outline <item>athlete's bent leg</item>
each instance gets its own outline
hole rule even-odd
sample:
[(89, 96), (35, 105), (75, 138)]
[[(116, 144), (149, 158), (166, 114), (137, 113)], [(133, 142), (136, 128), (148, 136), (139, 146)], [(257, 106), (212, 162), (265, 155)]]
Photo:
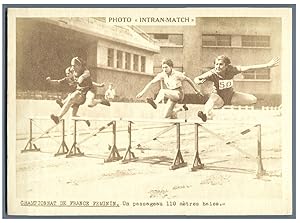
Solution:
[(88, 107), (93, 107), (97, 105), (97, 103), (95, 99), (95, 93), (90, 91), (88, 91), (86, 95), (86, 98)]
[(231, 104), (234, 105), (251, 105), (256, 103), (257, 102), (257, 98), (254, 95), (240, 92), (234, 92), (234, 93), (231, 100)]
[[(172, 115), (173, 117), (176, 113), (174, 115), (174, 111), (173, 110), (175, 106), (175, 105), (178, 103), (169, 99), (166, 104), (166, 109), (164, 114), (164, 118), (172, 118)], [(173, 118), (175, 118), (174, 116)]]
[(73, 110), (72, 111), (72, 116), (75, 117), (76, 117), (79, 109), (79, 105), (74, 106), (76, 105), (72, 106)]
[(207, 102), (206, 102), (204, 106), (204, 110), (203, 112), (201, 111), (198, 112), (198, 117), (199, 117), (205, 122), (206, 122), (208, 117), (212, 117), (212, 114), (213, 108), (219, 108), (223, 106), (224, 105), (224, 101), (223, 100), (219, 95), (215, 93), (211, 93)]
[(66, 114), (70, 107), (74, 104), (80, 104), (82, 102), (83, 98), (81, 95), (81, 93), (77, 91), (74, 92), (69, 96), (68, 97), (67, 101), (66, 101), (58, 115), (59, 120), (60, 119)]
[(212, 93), (209, 98), (207, 102), (205, 103), (204, 108), (204, 114), (208, 115), (212, 112), (213, 108), (220, 108), (224, 105), (224, 101), (223, 100), (218, 94), (214, 93)]

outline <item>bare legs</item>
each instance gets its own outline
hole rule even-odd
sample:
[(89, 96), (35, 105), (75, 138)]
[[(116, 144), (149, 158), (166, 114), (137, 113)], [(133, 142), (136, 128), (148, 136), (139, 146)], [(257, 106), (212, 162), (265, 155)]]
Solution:
[(108, 102), (106, 99), (95, 99), (95, 93), (91, 91), (88, 91), (87, 94), (87, 101), (88, 107), (93, 107), (97, 105), (98, 104), (102, 104), (108, 106), (110, 106), (109, 100)]
[[(211, 93), (207, 102), (205, 104), (203, 113), (202, 111), (200, 111), (198, 112), (198, 116), (204, 121), (206, 121), (207, 117), (211, 115), (212, 113), (213, 108), (220, 108), (224, 105), (224, 101), (223, 100), (219, 95), (215, 93)], [(257, 102), (257, 98), (253, 95), (245, 93), (238, 92), (234, 92), (234, 93), (231, 100), (231, 105), (249, 105), (254, 104)]]
[(257, 98), (254, 95), (240, 92), (234, 92), (231, 102), (232, 105), (251, 105), (256, 103), (257, 102)]
[[(73, 104), (80, 104), (85, 100), (84, 95), (83, 97), (79, 91), (76, 91), (71, 94), (69, 94), (61, 110), (57, 115), (60, 120), (67, 112)], [(78, 108), (75, 107), (73, 110), (73, 114), (75, 113), (76, 116), (78, 109)]]
[(183, 92), (180, 90), (161, 89), (160, 90), (155, 100), (152, 101), (156, 104), (155, 105), (151, 105), (155, 108), (157, 104), (159, 104), (164, 98), (168, 98), (168, 100), (166, 104), (166, 109), (164, 113), (164, 118), (177, 118), (177, 113), (181, 111), (185, 110), (185, 109), (181, 107), (176, 109), (174, 109), (178, 101), (182, 100), (184, 95), (183, 96)]

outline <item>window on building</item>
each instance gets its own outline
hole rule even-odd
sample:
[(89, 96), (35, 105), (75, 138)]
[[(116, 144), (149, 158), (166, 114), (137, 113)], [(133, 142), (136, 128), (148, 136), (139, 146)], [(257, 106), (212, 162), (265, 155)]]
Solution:
[(181, 34), (169, 34), (169, 38), (168, 38), (170, 43), (172, 44), (179, 45), (183, 45), (183, 35)]
[(108, 48), (108, 55), (107, 59), (108, 57), (107, 64), (109, 67), (114, 67), (114, 50), (110, 48)]
[(131, 66), (130, 68), (131, 62), (131, 54), (126, 52), (125, 55), (125, 69), (130, 70)]
[(270, 36), (265, 36), (247, 35), (243, 35), (242, 38), (242, 46), (245, 47), (270, 47)]
[(138, 59), (139, 61), (138, 55), (134, 54), (133, 59), (133, 69), (134, 71), (138, 71)]
[(183, 44), (183, 34), (167, 34), (157, 33), (155, 34), (149, 34), (152, 38), (156, 39), (161, 44), (159, 45), (170, 46), (182, 46)]
[(268, 80), (272, 79), (270, 77), (270, 70), (268, 69), (258, 69), (260, 70), (250, 71), (243, 72), (241, 76), (243, 78), (238, 78), (236, 79), (253, 80)]
[(145, 56), (141, 56), (141, 72), (145, 72), (146, 62), (146, 57)]
[(117, 68), (122, 68), (123, 66), (122, 67), (123, 63), (123, 52), (118, 50), (117, 53)]
[(229, 35), (225, 35), (207, 34), (203, 34), (202, 37), (202, 45), (205, 46), (231, 46), (231, 36)]
[(168, 34), (164, 34), (158, 33), (160, 34), (153, 34), (153, 38), (158, 40), (163, 39), (168, 39)]

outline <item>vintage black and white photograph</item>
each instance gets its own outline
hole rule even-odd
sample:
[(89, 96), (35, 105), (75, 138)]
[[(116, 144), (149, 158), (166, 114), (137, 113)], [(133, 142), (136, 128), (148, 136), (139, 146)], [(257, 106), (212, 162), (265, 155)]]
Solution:
[(137, 8), (66, 8), (11, 7), (7, 9), (7, 122), (7, 214), (14, 216), (175, 216), (288, 216), (293, 214), (292, 172), (293, 168), (292, 121), (292, 20), (292, 7), (206, 7), (158, 8), (154, 6)]

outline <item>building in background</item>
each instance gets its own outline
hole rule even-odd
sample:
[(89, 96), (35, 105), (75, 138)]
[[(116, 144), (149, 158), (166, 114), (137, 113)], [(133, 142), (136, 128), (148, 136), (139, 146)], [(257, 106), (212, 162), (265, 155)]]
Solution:
[[(87, 65), (91, 72), (93, 80), (97, 82), (113, 83), (116, 88), (118, 93), (117, 97), (128, 99), (133, 99), (143, 86), (153, 78), (153, 58), (154, 54), (159, 53), (159, 47), (157, 43), (141, 30), (136, 27), (130, 26), (117, 26), (107, 25), (104, 19), (100, 18), (52, 18), (18, 18), (16, 27), (17, 39), (17, 91), (44, 91), (47, 96), (50, 89), (45, 80), (48, 75), (54, 79), (59, 79), (63, 77), (65, 68), (70, 65), (71, 58), (78, 55), (87, 61)], [(98, 94), (104, 94), (106, 88), (98, 89)], [(51, 89), (57, 91), (62, 91), (65, 89)]]
[[(174, 62), (174, 69), (184, 71), (191, 79), (213, 67), (214, 58), (218, 55), (224, 54), (230, 57), (233, 65), (243, 65), (265, 63), (275, 56), (281, 56), (281, 18), (235, 17), (197, 17), (195, 26), (115, 26), (106, 24), (104, 18), (52, 18), (17, 18), (17, 41), (17, 91), (44, 91), (48, 96), (50, 88), (46, 85), (45, 78), (50, 75), (53, 79), (60, 79), (64, 74), (64, 70), (69, 64), (72, 57), (79, 56), (86, 60), (94, 80), (98, 82), (113, 83), (117, 91), (116, 100), (135, 100), (135, 96), (148, 81), (161, 70), (161, 59), (170, 57)], [(244, 73), (235, 77), (234, 88), (238, 91), (251, 93), (257, 96), (259, 100), (264, 100), (264, 104), (277, 105), (281, 104), (281, 74), (278, 68)], [(199, 103), (189, 86), (185, 85), (186, 98), (188, 103)], [(148, 94), (155, 94), (160, 86), (156, 85)], [(98, 89), (98, 94), (103, 95), (106, 88)], [(57, 91), (62, 91), (65, 89), (51, 89)]]
[[(281, 18), (252, 18), (246, 17), (240, 18), (226, 17), (228, 18), (214, 17), (197, 18), (195, 26), (145, 26), (139, 27), (160, 43), (160, 54), (154, 55), (154, 73), (159, 72), (161, 59), (166, 57), (173, 59), (175, 69), (185, 72), (192, 79), (196, 76), (212, 68), (215, 56), (224, 54), (230, 57), (233, 65), (245, 65), (265, 63), (269, 61), (272, 57), (281, 56)], [(258, 71), (244, 73), (235, 77), (234, 84), (234, 88), (239, 91), (255, 94), (259, 100), (264, 100), (270, 104), (281, 104), (281, 75), (279, 67), (274, 69), (262, 69)], [(192, 93), (192, 89), (187, 87), (186, 93)]]

